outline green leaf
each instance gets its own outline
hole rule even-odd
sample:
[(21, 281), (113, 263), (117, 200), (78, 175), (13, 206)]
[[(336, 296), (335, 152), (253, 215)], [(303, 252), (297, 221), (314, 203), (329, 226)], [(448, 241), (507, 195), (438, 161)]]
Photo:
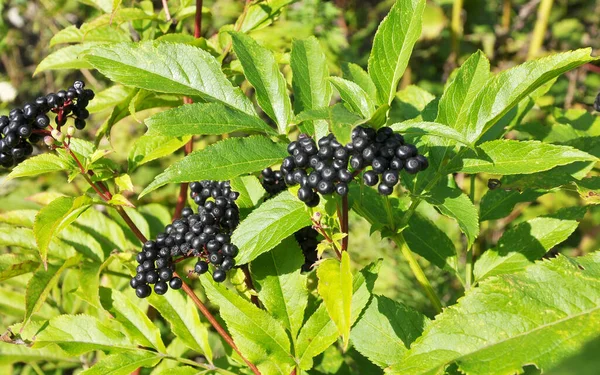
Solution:
[(304, 257), (300, 248), (292, 236), (286, 239), (279, 245), (272, 250), (256, 258), (250, 265), (254, 283), (257, 288), (258, 296), (268, 312), (284, 326), (290, 333), (292, 338), (295, 338), (303, 323), (304, 313), (308, 299), (308, 293), (306, 287), (307, 277), (299, 272), (304, 262)]
[(55, 362), (63, 362), (79, 364), (79, 360), (70, 356), (58, 347), (54, 346), (50, 346), (43, 348), (33, 349), (25, 345), (14, 344), (0, 341), (0, 365), (5, 365), (20, 362), (28, 363), (37, 362), (44, 362), (48, 361)]
[[(338, 103), (332, 106), (305, 111), (298, 114), (295, 119), (296, 122), (327, 120), (331, 125), (331, 131), (336, 137), (339, 142), (345, 144), (351, 142), (351, 131), (354, 125), (363, 123), (365, 120), (354, 113), (349, 111), (343, 104)], [(315, 129), (315, 138), (318, 138), (318, 129)], [(330, 126), (326, 126), (327, 130)]]
[(58, 156), (54, 154), (44, 153), (27, 159), (16, 166), (4, 180), (5, 182), (15, 178), (36, 176), (42, 174), (61, 171), (70, 169), (69, 164)]
[[(339, 336), (339, 333), (335, 323), (331, 319), (324, 304), (320, 304), (316, 311), (311, 315), (302, 327), (297, 340), (296, 353), (296, 360), (302, 370), (308, 370), (312, 368), (313, 364), (313, 358), (323, 352), (335, 342)], [(354, 275), (352, 286), (351, 319), (351, 326), (355, 323), (364, 308), (370, 300), (372, 291), (381, 265), (381, 261), (368, 265), (358, 273)]]
[(342, 337), (344, 342), (344, 350), (346, 350), (349, 342), (351, 322), (352, 284), (351, 286), (352, 274), (350, 268), (350, 260), (347, 252), (342, 252), (341, 262), (335, 259), (326, 259), (317, 267), (317, 276), (319, 280), (318, 287), (319, 294), (322, 298), (329, 315), (336, 325), (339, 333)]
[(305, 204), (286, 191), (279, 194), (261, 205), (256, 209), (244, 220), (240, 224), (234, 232), (232, 236), (232, 242), (239, 248), (240, 252), (236, 259), (236, 264), (245, 264), (255, 259), (260, 255), (272, 249), (298, 230), (304, 227), (311, 225), (310, 214), (307, 210)]
[(128, 375), (143, 367), (154, 367), (163, 357), (159, 354), (144, 350), (137, 350), (137, 351), (114, 354), (103, 358), (91, 367), (79, 374), (83, 375)]
[(413, 342), (421, 335), (428, 320), (424, 315), (400, 303), (386, 297), (375, 295), (361, 317), (356, 323), (351, 332), (352, 336), (352, 343), (355, 349), (374, 363), (383, 368), (394, 364), (408, 349)]
[(430, 195), (426, 197), (427, 202), (433, 205), (444, 215), (456, 220), (462, 232), (466, 235), (469, 247), (479, 235), (479, 222), (477, 210), (470, 198), (463, 193), (461, 189), (439, 185), (430, 191)]
[(368, 71), (377, 89), (377, 104), (391, 104), (397, 90), (397, 86), (407, 66), (413, 48), (421, 33), (422, 23), (422, 18), (426, 2), (422, 0), (396, 0), (389, 13), (380, 24), (376, 33), (368, 63)]
[(370, 119), (375, 112), (375, 104), (363, 89), (357, 84), (339, 77), (330, 77), (329, 80), (335, 87), (339, 93), (343, 101), (348, 104), (349, 108), (351, 110), (365, 119)]
[(48, 55), (39, 63), (34, 72), (34, 76), (41, 72), (50, 70), (71, 69), (89, 69), (93, 67), (82, 56), (89, 51), (89, 50), (99, 44), (95, 43), (86, 43), (82, 44), (78, 44), (64, 47)]
[(478, 51), (471, 55), (456, 72), (454, 78), (446, 87), (438, 105), (438, 111), (436, 122), (450, 126), (466, 136), (466, 118), (474, 99), (484, 86), (490, 76), (490, 64), (483, 51)]
[(464, 136), (454, 129), (448, 126), (434, 122), (405, 122), (403, 123), (398, 123), (389, 125), (395, 132), (400, 132), (404, 135), (408, 135), (413, 137), (426, 135), (440, 137), (440, 138), (452, 140), (464, 145), (470, 146), (469, 141)]
[(427, 326), (422, 336), (411, 345), (411, 349), (390, 368), (385, 372), (389, 374), (428, 374), (441, 373), (448, 364), (456, 363), (460, 371), (470, 375), (514, 374), (521, 373), (523, 366), (533, 364), (543, 372), (557, 364), (563, 359), (577, 352), (584, 343), (597, 335), (600, 319), (600, 253), (596, 252), (584, 257), (571, 259), (561, 256), (550, 261), (543, 261), (526, 268), (524, 272), (503, 275), (485, 280), (476, 288), (471, 289), (457, 304), (447, 309)]
[(235, 201), (239, 208), (252, 208), (258, 205), (261, 199), (265, 196), (266, 192), (261, 183), (255, 176), (245, 176), (243, 177), (238, 177), (231, 180), (231, 189), (239, 193), (238, 199)]
[(587, 210), (583, 207), (572, 207), (563, 209), (552, 215), (535, 218), (519, 224), (507, 230), (499, 240), (497, 246), (484, 252), (475, 264), (474, 273), (476, 280), (481, 280), (487, 277), (501, 274), (518, 272), (536, 260), (541, 258), (548, 251), (568, 238), (577, 228)]
[(66, 260), (61, 265), (48, 264), (46, 271), (41, 265), (32, 276), (27, 285), (26, 297), (25, 298), (26, 308), (23, 325), (24, 326), (28, 323), (32, 315), (38, 311), (46, 300), (50, 292), (57, 284), (60, 277), (64, 270), (77, 264), (80, 260), (80, 256), (76, 256)]
[(69, 197), (59, 197), (46, 206), (41, 209), (36, 216), (33, 229), (34, 236), (40, 253), (40, 257), (43, 263), (46, 264), (48, 253), (48, 247), (52, 239), (61, 233), (60, 232), (74, 221), (86, 210), (92, 205), (93, 200), (87, 196), (82, 196), (77, 198)]
[(530, 202), (534, 201), (546, 192), (527, 189), (523, 191), (515, 190), (505, 190), (501, 187), (496, 189), (488, 191), (482, 198), (480, 202), (480, 221), (495, 220), (503, 218), (509, 215), (517, 204), (525, 202)]
[(96, 93), (94, 99), (89, 104), (87, 108), (90, 113), (97, 113), (114, 108), (119, 104), (126, 100), (131, 100), (132, 93), (138, 89), (132, 88), (116, 84)]
[(184, 342), (187, 346), (193, 350), (204, 354), (211, 363), (213, 354), (209, 344), (208, 331), (206, 327), (201, 323), (197, 309), (191, 299), (183, 296), (181, 292), (173, 290), (160, 297), (154, 293), (148, 299), (151, 305), (158, 310), (164, 319), (168, 321), (171, 327), (171, 331)]
[(600, 366), (600, 359), (596, 353), (600, 352), (600, 336), (585, 344), (575, 355), (571, 356), (560, 362), (557, 366), (546, 372), (549, 375), (568, 375), (572, 374), (574, 369), (576, 369), (578, 375), (596, 375), (597, 370)]
[(239, 88), (234, 88), (224, 75), (217, 60), (209, 53), (199, 48), (183, 44), (152, 42), (143, 42), (139, 43), (123, 43), (94, 47), (85, 57), (94, 67), (113, 81), (129, 86), (137, 87), (153, 91), (192, 96), (199, 96), (206, 100), (221, 102), (250, 114), (255, 114), (252, 104)]
[(134, 143), (130, 151), (128, 158), (128, 171), (131, 172), (140, 166), (153, 160), (172, 154), (186, 144), (191, 138), (191, 136), (186, 136), (178, 138), (174, 138), (169, 136), (163, 136), (152, 134), (153, 135), (147, 134), (138, 138)]
[(51, 344), (56, 344), (71, 355), (78, 355), (95, 350), (103, 350), (111, 352), (115, 352), (136, 350), (137, 346), (132, 343), (123, 333), (116, 329), (102, 323), (97, 318), (87, 315), (81, 314), (79, 315), (61, 315), (53, 318), (39, 331), (35, 335), (34, 348), (41, 347)]
[(372, 98), (376, 98), (377, 94), (377, 89), (371, 78), (367, 72), (360, 66), (353, 63), (349, 63), (342, 66), (344, 78), (357, 84), (367, 93), (368, 97)]
[(269, 25), (279, 14), (286, 5), (291, 4), (295, 0), (269, 0), (251, 4), (249, 8), (245, 18), (244, 17), (240, 31), (245, 33), (263, 28)]
[(473, 99), (463, 132), (471, 142), (475, 142), (507, 113), (522, 100), (549, 81), (566, 72), (594, 60), (590, 55), (591, 48), (577, 50), (555, 54), (536, 60), (529, 61), (493, 76)]
[(122, 323), (132, 337), (135, 337), (142, 346), (156, 348), (160, 353), (165, 353), (166, 349), (160, 335), (160, 331), (140, 308), (135, 304), (131, 297), (125, 295), (117, 290), (101, 287), (99, 293), (102, 307), (109, 312), (118, 321)]
[(182, 160), (171, 165), (143, 190), (139, 198), (168, 183), (175, 183), (188, 182), (206, 179), (219, 180), (227, 180), (241, 175), (258, 171), (280, 162), (287, 154), (285, 144), (276, 143), (265, 137), (259, 136), (229, 138), (209, 146), (202, 150), (193, 152)]
[(114, 42), (112, 43), (132, 41), (129, 35), (118, 28), (107, 26), (88, 29), (84, 23), (79, 29), (76, 25), (71, 25), (55, 34), (50, 41), (50, 48), (57, 44), (74, 43), (99, 42)]
[(9, 246), (13, 246), (22, 248), (26, 249), (37, 250), (37, 247), (34, 238), (32, 230), (27, 228), (15, 228), (0, 226), (0, 245)]
[[(294, 109), (296, 113), (319, 108), (328, 107), (331, 99), (332, 92), (330, 84), (327, 81), (329, 74), (326, 57), (318, 41), (315, 37), (310, 37), (306, 39), (293, 41), (290, 62), (292, 73), (292, 85), (294, 93)], [(319, 139), (328, 133), (328, 127), (326, 123), (322, 121), (317, 121), (316, 123), (310, 122), (309, 125), (315, 130), (310, 134), (315, 134), (315, 138)]]
[(0, 223), (4, 223), (16, 226), (32, 228), (34, 223), (35, 217), (38, 211), (34, 210), (15, 210), (11, 211), (0, 213)]
[(240, 350), (249, 361), (257, 366), (262, 373), (269, 374), (283, 374), (288, 375), (293, 370), (294, 364), (290, 350), (290, 342), (283, 326), (266, 312), (259, 309), (251, 303), (239, 296), (222, 285), (214, 282), (210, 275), (206, 274), (200, 277), (209, 300), (219, 306), (220, 315), (225, 321), (234, 341)]
[(520, 141), (503, 139), (486, 142), (480, 145), (477, 154), (470, 150), (463, 158), (461, 166), (456, 166), (456, 170), (471, 174), (480, 173), (485, 173), (506, 175), (517, 174), (526, 174), (549, 170), (554, 167), (568, 164), (578, 161), (597, 161), (597, 158), (589, 154), (571, 147), (547, 144), (536, 141)]
[(179, 137), (189, 135), (217, 135), (235, 132), (254, 132), (270, 134), (276, 134), (274, 130), (271, 128), (259, 118), (236, 109), (219, 103), (193, 103), (159, 113), (145, 120), (145, 122), (151, 133), (156, 133), (164, 136)]
[(442, 230), (432, 221), (418, 213), (411, 216), (407, 228), (403, 231), (404, 237), (410, 249), (441, 269), (447, 270), (456, 273), (458, 272), (458, 258), (455, 246), (446, 233)]
[(30, 254), (9, 254), (0, 254), (0, 282), (24, 274), (31, 272), (38, 269), (40, 262)]
[(287, 128), (291, 121), (292, 115), (291, 102), (287, 92), (286, 82), (283, 74), (279, 71), (279, 67), (272, 52), (258, 44), (256, 41), (247, 35), (237, 32), (229, 32), (232, 38), (233, 48), (243, 68), (245, 76), (255, 89), (257, 101), (260, 106), (269, 117), (275, 121), (281, 134), (286, 134)]

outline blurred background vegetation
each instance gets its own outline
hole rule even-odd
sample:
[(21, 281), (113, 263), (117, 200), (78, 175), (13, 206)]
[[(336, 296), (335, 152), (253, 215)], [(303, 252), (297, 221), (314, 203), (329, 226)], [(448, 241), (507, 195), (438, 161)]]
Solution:
[[(451, 72), (472, 53), (480, 49), (490, 58), (493, 71), (503, 70), (551, 52), (592, 46), (597, 56), (600, 48), (600, 0), (488, 0), (430, 0), (425, 11), (424, 29), (401, 83), (401, 90), (391, 111), (397, 121), (415, 117), (435, 96), (439, 96)], [(0, 115), (42, 94), (67, 87), (76, 79), (84, 79), (97, 93), (107, 87), (108, 81), (98, 73), (86, 70), (51, 70), (32, 76), (38, 63), (61, 46), (52, 46), (50, 40), (59, 31), (71, 25), (77, 26), (101, 14), (97, 0), (0, 0)], [(288, 62), (291, 39), (315, 35), (325, 48), (332, 74), (341, 75), (345, 63), (355, 63), (365, 67), (376, 27), (392, 5), (393, 0), (300, 0), (283, 9), (275, 23), (251, 35), (277, 52), (282, 63)], [(508, 136), (518, 138), (569, 140), (570, 133), (558, 131), (567, 122), (582, 136), (599, 136), (600, 120), (589, 111), (600, 86), (600, 66), (588, 64), (559, 78), (546, 95), (537, 100), (535, 108)], [(434, 312), (413, 277), (406, 263), (393, 245), (369, 233), (369, 224), (357, 217), (351, 218), (350, 244), (355, 261), (363, 265), (377, 258), (384, 258), (383, 269), (375, 291), (401, 301), (432, 316)], [(492, 247), (506, 228), (533, 217), (556, 212), (559, 208), (577, 205), (580, 194), (562, 190), (548, 194), (540, 192), (538, 198), (518, 205), (507, 218), (485, 221), (477, 247), (484, 249)], [(28, 197), (43, 191), (73, 194), (84, 185), (66, 184), (66, 179), (44, 176), (36, 180), (20, 180), (0, 185), (0, 212), (23, 208), (41, 207)], [(244, 8), (243, 0), (205, 0), (201, 34), (211, 43), (217, 43), (219, 29), (231, 27)], [(600, 207), (592, 205), (579, 228), (567, 241), (551, 251), (548, 256), (560, 252), (578, 256), (598, 248), (600, 237)], [(118, 164), (125, 165), (130, 143), (147, 129), (139, 122), (155, 109), (125, 118), (112, 128), (111, 145), (115, 152), (110, 157)], [(447, 305), (460, 297), (463, 289), (442, 270), (424, 265), (430, 279)], [(147, 164), (132, 174), (138, 192), (172, 161), (182, 156), (177, 154)], [(437, 214), (433, 208), (423, 205), (422, 210), (444, 230), (459, 249), (465, 245), (457, 226), (452, 221)], [(152, 194), (143, 203), (155, 202), (174, 208), (177, 186), (172, 186)], [(346, 365), (342, 356), (331, 352), (319, 366), (320, 371), (342, 373)], [(164, 32), (193, 32), (193, 16), (165, 26)], [(124, 0), (122, 6), (154, 9), (164, 19), (161, 0), (136, 2)], [(110, 110), (94, 114), (87, 132), (91, 141), (96, 130), (110, 115)], [(488, 176), (479, 175), (474, 196), (479, 200), (488, 190)], [(169, 0), (169, 7), (175, 9), (183, 5), (194, 5), (190, 0)], [(457, 183), (468, 191), (468, 180), (458, 174)], [(2, 330), (13, 321), (1, 321)], [(198, 141), (197, 148), (209, 139)]]

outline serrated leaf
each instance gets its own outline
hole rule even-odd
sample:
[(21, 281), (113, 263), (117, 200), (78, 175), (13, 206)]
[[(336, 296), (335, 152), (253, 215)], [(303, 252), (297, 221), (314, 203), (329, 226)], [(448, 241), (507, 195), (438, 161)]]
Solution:
[[(354, 113), (349, 111), (343, 104), (338, 103), (332, 106), (305, 111), (298, 114), (295, 119), (296, 122), (327, 120), (331, 125), (331, 131), (339, 142), (343, 144), (349, 143), (351, 140), (351, 131), (353, 126), (359, 124), (364, 123), (364, 119)], [(315, 122), (318, 125), (315, 129), (315, 138), (319, 138), (319, 125)], [(327, 135), (324, 131), (322, 136)], [(329, 125), (327, 128), (325, 130), (329, 129)]]
[(232, 235), (232, 242), (239, 248), (240, 252), (236, 259), (236, 264), (245, 264), (255, 259), (260, 255), (272, 249), (279, 244), (286, 238), (301, 228), (311, 225), (310, 214), (307, 210), (305, 204), (299, 200), (286, 190), (261, 205), (256, 209), (242, 221)]
[(193, 104), (185, 105), (159, 113), (145, 120), (150, 132), (159, 134), (164, 136), (179, 137), (189, 135), (217, 135), (235, 132), (255, 132), (269, 134), (276, 134), (276, 132), (258, 117), (219, 103), (195, 103)]
[(279, 71), (279, 67), (272, 52), (258, 44), (256, 41), (247, 35), (237, 32), (231, 32), (233, 48), (243, 68), (245, 76), (250, 83), (255, 88), (257, 101), (260, 106), (269, 117), (276, 122), (280, 134), (286, 134), (288, 125), (291, 123), (292, 115), (291, 102), (288, 95), (286, 82), (283, 74)]
[(115, 107), (119, 104), (126, 100), (132, 93), (136, 89), (116, 84), (96, 93), (94, 98), (89, 104), (86, 108), (91, 113), (96, 113), (111, 109)]
[[(322, 303), (313, 314), (308, 319), (302, 327), (297, 339), (296, 354), (296, 361), (302, 370), (308, 370), (312, 368), (313, 364), (313, 358), (323, 352), (335, 342), (340, 335), (335, 324), (331, 319), (324, 305)], [(381, 265), (380, 261), (367, 266), (354, 275), (352, 285), (351, 320), (351, 326), (355, 323), (364, 308), (370, 300), (372, 291)]]
[(433, 205), (444, 215), (456, 220), (462, 232), (466, 235), (468, 242), (468, 247), (472, 244), (479, 234), (479, 222), (477, 210), (470, 198), (463, 193), (461, 189), (439, 185), (431, 190), (429, 195), (426, 198), (427, 202)]
[(560, 210), (555, 214), (535, 218), (519, 224), (507, 230), (499, 240), (495, 247), (484, 252), (475, 264), (474, 273), (476, 281), (492, 276), (507, 273), (514, 273), (523, 269), (534, 261), (541, 258), (548, 251), (555, 246), (564, 241), (577, 229), (579, 222), (587, 211), (585, 207), (573, 207)]
[(438, 105), (438, 112), (436, 122), (450, 126), (462, 134), (465, 134), (466, 122), (467, 115), (475, 97), (482, 89), (490, 76), (490, 62), (482, 51), (478, 51), (471, 55), (456, 72), (453, 80), (446, 87)]
[(92, 205), (93, 200), (87, 196), (82, 196), (77, 198), (69, 197), (59, 197), (46, 206), (41, 209), (36, 216), (33, 229), (34, 236), (39, 249), (41, 260), (45, 265), (47, 261), (48, 251), (48, 247), (52, 239), (57, 236), (60, 232), (74, 221), (86, 210)]
[(584, 343), (596, 336), (600, 325), (600, 253), (596, 252), (584, 257), (571, 259), (561, 256), (550, 261), (539, 262), (516, 274), (507, 274), (485, 280), (476, 288), (471, 289), (456, 305), (447, 309), (427, 326), (422, 336), (413, 343), (410, 350), (394, 365), (385, 371), (389, 374), (430, 374), (442, 372), (447, 364), (456, 363), (461, 371), (470, 375), (508, 375), (522, 372), (522, 366), (533, 364), (543, 372), (563, 359), (577, 352)]
[(153, 160), (169, 155), (173, 153), (185, 145), (191, 138), (191, 136), (186, 136), (178, 138), (174, 138), (169, 136), (151, 135), (147, 134), (138, 138), (134, 143), (128, 157), (128, 170), (130, 173), (140, 166)]
[(375, 103), (359, 85), (351, 81), (349, 81), (339, 77), (330, 77), (329, 80), (338, 91), (343, 101), (348, 104), (349, 108), (355, 113), (359, 115), (364, 119), (370, 119), (375, 112)]
[(398, 123), (389, 125), (395, 132), (400, 132), (404, 135), (408, 135), (413, 137), (418, 136), (433, 136), (454, 141), (464, 145), (470, 146), (469, 141), (464, 136), (454, 129), (448, 126), (434, 122), (406, 122), (402, 123)]
[(306, 287), (307, 277), (299, 272), (304, 262), (304, 257), (300, 248), (292, 236), (287, 238), (279, 245), (272, 250), (256, 258), (251, 264), (251, 271), (259, 298), (268, 312), (288, 330), (294, 340), (303, 323), (304, 313), (308, 300), (308, 292)]
[(37, 248), (33, 234), (32, 230), (28, 228), (14, 228), (2, 226), (0, 228), (0, 245), (9, 246), (14, 246), (26, 249), (37, 250)]
[[(315, 37), (310, 37), (306, 39), (293, 41), (290, 59), (290, 63), (292, 71), (292, 85), (294, 93), (294, 107), (295, 113), (319, 108), (328, 107), (331, 99), (332, 92), (330, 84), (327, 81), (329, 74), (326, 57), (318, 41)], [(315, 122), (311, 121), (305, 124), (309, 126), (309, 133), (314, 135), (316, 139), (319, 139), (328, 133), (328, 125), (323, 121), (317, 121)]]
[(465, 119), (466, 123), (463, 132), (471, 142), (475, 142), (483, 135), (501, 118), (524, 98), (549, 81), (570, 70), (594, 60), (590, 55), (591, 48), (577, 50), (555, 54), (536, 60), (528, 61), (511, 69), (502, 72), (492, 77), (474, 98), (468, 115)]
[(350, 268), (350, 259), (348, 253), (344, 251), (340, 261), (333, 259), (328, 259), (319, 264), (317, 271), (317, 276), (319, 280), (318, 287), (318, 291), (324, 303), (329, 315), (336, 325), (344, 343), (344, 351), (347, 348), (350, 336), (351, 320), (352, 288), (351, 282), (352, 278), (352, 274)]
[(131, 298), (116, 290), (108, 288), (101, 287), (99, 293), (102, 307), (109, 312), (117, 320), (122, 323), (132, 337), (136, 338), (142, 346), (152, 347), (162, 353), (166, 353), (166, 349), (162, 340), (158, 329), (146, 315), (134, 302)]
[(21, 362), (28, 363), (45, 361), (74, 363), (79, 364), (79, 360), (70, 356), (58, 347), (52, 346), (36, 349), (31, 348), (26, 345), (13, 344), (1, 341), (0, 342), (0, 365), (6, 365)]
[(97, 42), (113, 42), (113, 43), (130, 41), (131, 39), (127, 34), (120, 29), (109, 26), (88, 29), (85, 24), (79, 28), (75, 25), (71, 25), (55, 34), (50, 41), (50, 47), (59, 44), (74, 43)]
[(71, 355), (78, 355), (95, 350), (103, 350), (111, 352), (115, 352), (136, 350), (137, 346), (132, 343), (124, 334), (113, 328), (100, 322), (97, 318), (87, 315), (61, 315), (53, 318), (39, 331), (35, 334), (34, 348), (41, 347), (51, 344), (56, 344)]
[(23, 328), (30, 320), (32, 315), (38, 311), (46, 300), (50, 292), (56, 285), (60, 277), (64, 270), (77, 264), (80, 259), (79, 255), (68, 259), (61, 264), (57, 265), (49, 263), (46, 270), (41, 265), (28, 282), (25, 299), (25, 304), (26, 308), (23, 323)]
[(16, 166), (4, 180), (5, 182), (15, 178), (36, 176), (42, 174), (61, 171), (70, 169), (69, 164), (58, 156), (53, 154), (45, 153), (27, 159)]
[(171, 327), (171, 331), (184, 342), (186, 346), (197, 352), (202, 353), (212, 362), (212, 350), (209, 344), (207, 328), (201, 323), (198, 311), (191, 300), (184, 296), (178, 291), (172, 290), (163, 296), (159, 296), (154, 293), (148, 299), (151, 305), (157, 309), (160, 313), (169, 323)]
[(143, 190), (139, 198), (168, 183), (176, 183), (196, 181), (205, 179), (220, 180), (228, 180), (244, 174), (255, 172), (280, 162), (287, 155), (286, 146), (280, 143), (276, 143), (265, 137), (259, 136), (243, 137), (229, 138), (209, 146), (202, 150), (193, 152), (182, 160), (171, 165)]
[(128, 174), (123, 174), (116, 177), (115, 178), (115, 183), (119, 189), (119, 191), (133, 191), (134, 187), (131, 178)]
[(503, 139), (486, 142), (480, 145), (477, 154), (472, 151), (467, 152), (461, 161), (462, 165), (451, 166), (453, 170), (459, 170), (465, 173), (485, 173), (506, 175), (535, 173), (548, 170), (557, 166), (564, 165), (579, 161), (597, 161), (597, 158), (589, 154), (571, 147), (548, 144), (535, 141), (520, 141)]
[(283, 374), (288, 375), (293, 369), (294, 363), (290, 348), (290, 342), (283, 326), (266, 312), (259, 309), (250, 302), (240, 297), (222, 285), (214, 282), (210, 276), (206, 274), (200, 277), (208, 298), (219, 307), (220, 314), (225, 321), (234, 341), (240, 350), (249, 361), (257, 366), (262, 373), (269, 374)]
[(410, 346), (423, 332), (424, 326), (428, 321), (427, 317), (405, 305), (383, 296), (374, 295), (368, 307), (352, 329), (352, 343), (355, 349), (375, 364), (383, 368), (394, 364), (407, 351)]
[(163, 357), (159, 354), (154, 352), (143, 350), (138, 350), (136, 351), (113, 354), (103, 358), (91, 367), (79, 373), (82, 375), (128, 375), (143, 367), (154, 367)]
[(31, 272), (37, 269), (40, 263), (36, 258), (29, 254), (9, 254), (0, 254), (0, 282), (11, 278), (17, 276)]
[(495, 220), (503, 218), (509, 215), (517, 204), (527, 202), (532, 202), (541, 196), (546, 192), (529, 189), (525, 189), (524, 191), (514, 190), (506, 190), (501, 187), (494, 190), (489, 190), (482, 198), (480, 202), (480, 221)]
[(192, 96), (199, 96), (207, 100), (221, 102), (251, 114), (255, 113), (252, 104), (239, 88), (234, 88), (224, 75), (217, 60), (209, 53), (199, 48), (187, 45), (163, 42), (142, 42), (140, 43), (122, 43), (96, 47), (87, 53), (86, 58), (95, 68), (115, 82), (152, 91)]
[(46, 56), (37, 66), (34, 72), (34, 76), (41, 72), (50, 70), (73, 69), (89, 69), (93, 67), (83, 57), (89, 50), (97, 45), (97, 43), (86, 43), (82, 44), (78, 44), (64, 47)]
[(377, 89), (377, 104), (391, 104), (397, 90), (397, 86), (407, 66), (413, 48), (421, 33), (422, 25), (422, 18), (426, 2), (422, 0), (396, 0), (389, 13), (380, 24), (375, 35), (371, 52), (368, 63), (368, 71)]
[(403, 233), (405, 239), (411, 251), (420, 255), (427, 260), (441, 269), (444, 269), (456, 273), (458, 272), (458, 258), (455, 246), (446, 233), (442, 230), (433, 222), (427, 218), (418, 213), (411, 216), (409, 223)]

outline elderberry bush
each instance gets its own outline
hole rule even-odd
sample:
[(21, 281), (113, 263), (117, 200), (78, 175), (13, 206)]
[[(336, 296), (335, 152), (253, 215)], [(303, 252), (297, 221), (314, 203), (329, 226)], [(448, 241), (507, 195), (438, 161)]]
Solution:
[(194, 257), (198, 258), (193, 271), (198, 274), (203, 274), (209, 271), (209, 263), (214, 266), (212, 277), (217, 282), (223, 282), (226, 278), (227, 272), (235, 266), (235, 257), (238, 253), (238, 249), (230, 240), (232, 231), (239, 225), (239, 210), (235, 202), (240, 193), (232, 191), (229, 182), (203, 181), (190, 183), (190, 195), (198, 207), (196, 213), (191, 207), (185, 207), (182, 211), (182, 217), (165, 227), (164, 233), (159, 233), (154, 241), (148, 241), (136, 258), (138, 263), (137, 272), (130, 284), (136, 291), (136, 295), (140, 298), (148, 297), (151, 293), (150, 283), (154, 285), (154, 292), (160, 295), (165, 294), (169, 288), (178, 289), (182, 287), (182, 279), (173, 276), (178, 259)]
[(402, 169), (411, 174), (415, 174), (427, 168), (429, 164), (427, 158), (419, 154), (415, 145), (406, 142), (401, 134), (395, 133), (388, 126), (376, 130), (359, 126), (352, 130), (352, 142), (345, 146), (351, 156), (350, 165), (356, 171), (363, 170), (369, 168), (363, 175), (363, 182), (370, 187), (378, 184), (378, 192), (383, 195), (390, 195), (395, 187), (399, 182), (399, 174)]
[(305, 135), (301, 135), (299, 139), (290, 143), (287, 150), (290, 155), (283, 160), (281, 168), (285, 183), (289, 186), (300, 184), (298, 192), (298, 198), (311, 208), (318, 205), (320, 201), (320, 195), (336, 193), (341, 196), (348, 194), (348, 183), (354, 178), (348, 169), (349, 154), (345, 147), (337, 141), (332, 133), (318, 140), (318, 145), (314, 140)]
[(94, 91), (87, 89), (82, 81), (75, 81), (73, 85), (66, 90), (61, 90), (56, 93), (51, 93), (45, 96), (38, 97), (34, 102), (27, 103), (21, 108), (15, 108), (10, 111), (8, 116), (0, 116), (0, 166), (10, 168), (20, 163), (33, 153), (33, 146), (44, 138), (44, 134), (49, 133), (45, 129), (50, 126), (49, 111), (56, 114), (55, 121), (57, 129), (66, 124), (68, 117), (74, 118), (74, 124), (77, 129), (83, 129), (86, 124), (85, 120), (90, 116), (86, 108), (90, 100), (94, 98)]

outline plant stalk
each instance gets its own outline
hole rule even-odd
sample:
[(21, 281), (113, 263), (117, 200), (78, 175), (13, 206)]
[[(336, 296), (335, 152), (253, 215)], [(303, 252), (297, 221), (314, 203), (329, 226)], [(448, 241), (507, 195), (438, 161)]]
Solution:
[(502, 24), (502, 29), (506, 31), (508, 31), (510, 27), (511, 15), (511, 8), (512, 10), (511, 4), (511, 0), (504, 0), (503, 3)]
[(539, 55), (544, 39), (553, 3), (553, 0), (541, 0), (540, 4), (538, 8), (537, 16), (537, 20), (534, 29), (529, 49), (527, 59), (530, 60), (535, 58)]
[[(240, 266), (245, 276), (244, 280), (247, 288), (253, 291), (255, 291), (256, 290), (254, 286), (252, 278), (247, 264), (243, 264), (245, 265)], [(260, 309), (260, 303), (257, 296), (253, 294), (251, 296), (251, 302)]]
[[(474, 248), (473, 250), (474, 243), (473, 245), (468, 246), (466, 252), (465, 285), (465, 289), (468, 290), (471, 288), (473, 279), (473, 274), (474, 258), (473, 254)], [(469, 197), (472, 202), (475, 203), (475, 194), (476, 174), (471, 174), (470, 177), (470, 188)]]
[(438, 313), (442, 313), (442, 306), (441, 302), (419, 264), (408, 247), (402, 233), (398, 233), (392, 236), (392, 239), (400, 249), (404, 257), (406, 258), (413, 273), (437, 312)]
[(452, 50), (451, 55), (455, 67), (460, 53), (460, 38), (462, 37), (463, 29), (461, 18), (461, 14), (463, 7), (463, 0), (454, 0), (453, 3), (451, 21), (451, 46)]

